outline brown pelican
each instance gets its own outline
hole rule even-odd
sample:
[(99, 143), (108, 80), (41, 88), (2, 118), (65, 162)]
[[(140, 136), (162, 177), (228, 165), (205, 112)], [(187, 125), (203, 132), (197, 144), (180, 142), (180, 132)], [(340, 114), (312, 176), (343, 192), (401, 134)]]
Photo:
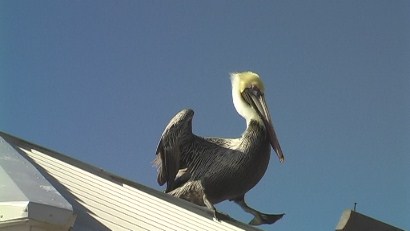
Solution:
[(185, 109), (181, 111), (169, 122), (162, 135), (156, 151), (156, 157), (154, 161), (158, 169), (158, 175), (157, 180), (160, 186), (167, 183), (165, 192), (176, 197), (181, 198), (202, 206), (206, 206), (213, 211), (214, 218), (218, 220), (224, 216), (215, 209), (214, 204), (227, 200), (235, 201), (245, 211), (254, 215), (251, 225), (272, 224), (285, 214), (264, 214), (248, 206), (244, 199), (245, 194), (257, 184), (266, 171), (270, 157), (271, 145), (279, 158), (280, 162), (284, 162), (284, 157), (272, 124), (271, 117), (264, 98), (264, 86), (258, 75), (252, 72), (231, 73), (232, 92), (233, 102), (237, 111), (246, 121), (247, 127), (240, 138), (203, 138), (192, 133), (192, 120), (194, 113), (192, 109)]

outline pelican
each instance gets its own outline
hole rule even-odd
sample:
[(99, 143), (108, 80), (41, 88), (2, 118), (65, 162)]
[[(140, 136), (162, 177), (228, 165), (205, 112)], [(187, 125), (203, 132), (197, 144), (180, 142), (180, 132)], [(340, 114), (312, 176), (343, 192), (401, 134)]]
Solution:
[(284, 161), (284, 156), (274, 129), (269, 111), (264, 99), (264, 85), (257, 73), (249, 72), (231, 73), (232, 94), (233, 102), (236, 110), (246, 121), (247, 127), (240, 138), (203, 138), (192, 133), (192, 121), (194, 113), (192, 109), (185, 109), (176, 114), (166, 127), (162, 135), (157, 148), (154, 162), (158, 170), (157, 181), (160, 186), (166, 184), (165, 192), (173, 196), (184, 199), (201, 206), (205, 206), (211, 210), (216, 220), (224, 219), (224, 215), (217, 211), (213, 205), (226, 200), (234, 201), (246, 212), (251, 214), (255, 217), (248, 223), (252, 225), (271, 224), (281, 218), (284, 214), (266, 214), (249, 207), (245, 201), (245, 194), (259, 182), (267, 169), (270, 157), (271, 146), (276, 153), (281, 163)]

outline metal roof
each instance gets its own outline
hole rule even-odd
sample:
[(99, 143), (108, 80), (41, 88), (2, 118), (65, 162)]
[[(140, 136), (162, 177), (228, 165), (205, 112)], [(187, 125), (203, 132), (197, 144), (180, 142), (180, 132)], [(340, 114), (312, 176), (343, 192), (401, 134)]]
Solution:
[(349, 209), (346, 209), (343, 213), (338, 224), (337, 223), (336, 231), (361, 231), (365, 230), (378, 231), (405, 231), (401, 229), (385, 223), (370, 217)]
[[(7, 188), (18, 193), (11, 195), (9, 191), (0, 190), (0, 228), (7, 227), (17, 221), (31, 222), (38, 226), (40, 221), (42, 225), (50, 223), (46, 218), (54, 217), (58, 215), (56, 208), (65, 211), (66, 220), (62, 221), (66, 228), (61, 230), (68, 230), (67, 225), (71, 226), (73, 231), (92, 230), (260, 230), (254, 227), (232, 219), (225, 221), (217, 222), (212, 219), (212, 213), (207, 209), (128, 180), (56, 152), (0, 132), (0, 188)], [(16, 202), (38, 204), (37, 201), (41, 201), (42, 205), (41, 211), (46, 211), (41, 218), (31, 219), (30, 216), (7, 217), (3, 215), (8, 209), (9, 203)], [(20, 183), (17, 176), (10, 173), (14, 170), (30, 169), (24, 176), (19, 176), (23, 179)], [(11, 163), (17, 159), (21, 162), (13, 167)], [(42, 230), (58, 230), (56, 229), (38, 229)], [(19, 207), (26, 208), (22, 203)]]

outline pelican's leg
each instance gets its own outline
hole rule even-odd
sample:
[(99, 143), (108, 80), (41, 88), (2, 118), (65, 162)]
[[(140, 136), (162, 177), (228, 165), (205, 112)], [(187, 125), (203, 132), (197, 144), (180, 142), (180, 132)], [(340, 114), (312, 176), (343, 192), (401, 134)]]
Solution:
[(203, 201), (207, 208), (208, 208), (213, 212), (214, 220), (218, 221), (223, 220), (228, 220), (229, 218), (229, 216), (225, 214), (223, 214), (217, 211), (213, 204), (208, 200), (205, 194), (203, 194)]
[(213, 205), (207, 198), (205, 194), (203, 194), (203, 201), (206, 206), (207, 207), (212, 211), (215, 219), (219, 221), (219, 219), (217, 217), (217, 213), (216, 209)]
[(271, 224), (272, 224), (278, 220), (283, 217), (284, 214), (268, 214), (262, 213), (252, 208), (247, 205), (244, 199), (244, 196), (241, 197), (236, 199), (234, 199), (234, 202), (238, 204), (243, 210), (254, 215), (254, 218), (248, 223), (251, 225)]

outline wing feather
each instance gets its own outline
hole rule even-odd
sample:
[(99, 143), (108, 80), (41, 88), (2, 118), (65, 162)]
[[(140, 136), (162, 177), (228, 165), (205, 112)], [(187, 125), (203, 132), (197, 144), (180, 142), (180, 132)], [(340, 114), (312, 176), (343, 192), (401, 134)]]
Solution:
[(163, 132), (156, 151), (156, 157), (153, 163), (156, 165), (158, 173), (157, 180), (158, 184), (161, 185), (167, 183), (167, 191), (174, 187), (173, 186), (175, 179), (180, 168), (180, 162), (182, 154), (180, 147), (188, 140), (192, 138), (192, 119), (194, 114), (193, 110), (189, 109), (184, 109), (175, 115), (168, 124)]

